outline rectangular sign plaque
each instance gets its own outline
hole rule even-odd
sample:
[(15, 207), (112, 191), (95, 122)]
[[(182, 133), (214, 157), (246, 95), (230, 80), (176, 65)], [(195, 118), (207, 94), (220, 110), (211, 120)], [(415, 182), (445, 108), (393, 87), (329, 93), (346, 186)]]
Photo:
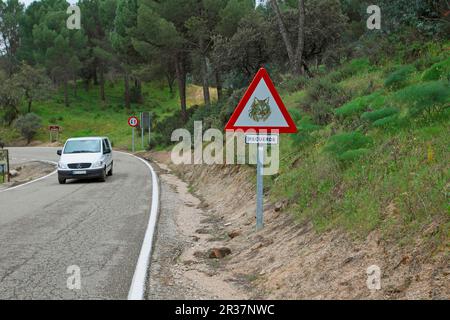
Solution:
[(278, 144), (279, 139), (278, 141), (279, 136), (277, 135), (262, 135), (255, 134), (251, 135), (246, 135), (245, 138), (245, 142), (248, 144)]

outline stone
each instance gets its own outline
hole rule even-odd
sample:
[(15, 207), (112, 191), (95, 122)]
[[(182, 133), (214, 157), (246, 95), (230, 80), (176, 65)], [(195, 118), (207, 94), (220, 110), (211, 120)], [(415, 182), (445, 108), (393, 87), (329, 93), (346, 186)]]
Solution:
[(19, 172), (18, 171), (13, 169), (14, 170), (10, 170), (9, 174), (11, 177), (15, 177), (18, 176)]
[(241, 235), (241, 232), (238, 230), (234, 230), (236, 231), (232, 231), (228, 233), (228, 236), (232, 239), (236, 237)]
[(219, 248), (213, 248), (211, 249), (209, 254), (209, 258), (214, 259), (212, 258), (220, 259), (224, 258), (226, 256), (231, 254), (231, 249), (230, 249), (226, 247), (223, 247)]

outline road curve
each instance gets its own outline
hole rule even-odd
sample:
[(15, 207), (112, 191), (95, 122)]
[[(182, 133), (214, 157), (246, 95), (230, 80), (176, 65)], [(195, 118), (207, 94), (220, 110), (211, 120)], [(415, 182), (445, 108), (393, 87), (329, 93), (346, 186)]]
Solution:
[[(0, 299), (126, 299), (128, 294), (148, 223), (151, 204), (152, 184), (151, 174), (146, 164), (134, 157), (120, 153), (114, 153), (114, 176), (108, 178), (105, 183), (94, 181), (70, 181), (65, 185), (59, 185), (55, 175), (12, 190), (0, 192)], [(31, 160), (57, 161), (56, 148), (10, 148), (12, 163), (19, 163)], [(79, 266), (81, 281), (81, 289), (75, 289), (67, 285), (76, 273)]]

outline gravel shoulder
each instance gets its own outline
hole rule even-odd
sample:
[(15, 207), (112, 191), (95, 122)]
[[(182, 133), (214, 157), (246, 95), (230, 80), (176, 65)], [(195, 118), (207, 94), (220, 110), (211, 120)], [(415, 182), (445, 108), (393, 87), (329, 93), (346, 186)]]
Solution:
[(227, 258), (219, 259), (209, 257), (211, 248), (222, 248), (221, 240), (215, 238), (213, 230), (220, 229), (220, 221), (215, 220), (199, 197), (192, 194), (188, 185), (173, 174), (167, 166), (161, 163), (156, 163), (161, 186), (160, 213), (156, 238), (149, 274), (147, 294), (147, 299), (193, 299), (197, 300), (204, 299), (245, 299), (249, 296), (245, 286), (240, 284), (222, 267)]
[(55, 165), (49, 163), (38, 161), (29, 161), (24, 163), (16, 164), (12, 164), (10, 172), (14, 173), (14, 176), (11, 176), (10, 181), (0, 185), (0, 190), (7, 188), (16, 186), (39, 178), (47, 175), (51, 173), (56, 170)]

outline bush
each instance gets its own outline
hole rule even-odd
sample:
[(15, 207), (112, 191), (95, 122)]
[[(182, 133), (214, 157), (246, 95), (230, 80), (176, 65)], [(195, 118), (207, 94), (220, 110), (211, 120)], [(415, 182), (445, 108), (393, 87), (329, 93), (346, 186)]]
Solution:
[(311, 133), (321, 128), (321, 126), (314, 124), (310, 116), (306, 115), (302, 115), (300, 111), (296, 109), (290, 109), (289, 112), (293, 120), (296, 124), (298, 132), (292, 135), (292, 142), (296, 147), (310, 143), (314, 141), (314, 138)]
[(320, 101), (313, 103), (311, 106), (311, 111), (313, 118), (314, 123), (321, 125), (325, 125), (331, 122), (332, 117), (334, 108), (333, 106), (329, 104), (324, 101)]
[(304, 76), (298, 76), (292, 77), (294, 76), (290, 76), (283, 80), (283, 81), (280, 85), (280, 89), (286, 90), (288, 92), (294, 92), (302, 90), (305, 86), (307, 82), (307, 78)]
[(386, 88), (393, 90), (397, 90), (405, 86), (408, 82), (410, 75), (416, 71), (415, 67), (411, 65), (407, 65), (399, 68), (390, 74), (388, 76), (386, 79), (384, 84)]
[(41, 119), (40, 117), (33, 113), (28, 113), (27, 115), (21, 116), (17, 119), (15, 123), (15, 127), (19, 130), (22, 136), (26, 139), (28, 144), (30, 143), (32, 139), (38, 131), (41, 126)]
[(399, 119), (398, 114), (393, 114), (393, 115), (382, 118), (379, 119), (373, 122), (373, 126), (378, 127), (385, 127), (392, 126), (396, 124), (397, 124)]
[(359, 59), (355, 59), (350, 62), (342, 67), (339, 74), (335, 74), (334, 76), (340, 75), (340, 81), (349, 77), (356, 74), (369, 70), (371, 65), (369, 59), (367, 58), (361, 58)]
[(329, 73), (328, 76), (329, 79), (334, 82), (339, 82), (345, 79), (346, 75), (340, 70), (336, 70), (334, 71)]
[(374, 122), (380, 119), (391, 116), (398, 113), (400, 111), (396, 108), (392, 107), (387, 107), (375, 111), (367, 112), (363, 113), (361, 117), (362, 120), (365, 120), (370, 122)]
[[(152, 141), (150, 147), (159, 146), (163, 147), (171, 144), (171, 138), (172, 132), (176, 129), (181, 128), (185, 128), (186, 123), (182, 120), (181, 111), (177, 110), (172, 116), (168, 117), (161, 121), (155, 120), (156, 124), (154, 130), (152, 130)], [(187, 118), (189, 119), (196, 110), (196, 107), (192, 107), (187, 110)]]
[(444, 109), (449, 107), (450, 99), (450, 84), (443, 81), (432, 81), (409, 86), (397, 92), (394, 98), (399, 104), (407, 105), (409, 115), (414, 118), (422, 116), (430, 116), (442, 112)]
[(312, 112), (314, 121), (316, 124), (323, 125), (329, 123), (332, 117), (334, 108), (341, 105), (343, 103), (348, 99), (341, 87), (331, 81), (330, 79), (320, 77), (311, 81), (306, 90), (305, 104), (306, 110)]
[(369, 109), (372, 110), (376, 110), (384, 106), (386, 102), (386, 98), (380, 92), (376, 92), (367, 96), (359, 97), (345, 104), (341, 107), (335, 110), (335, 114), (343, 118), (346, 118), (354, 116), (359, 115), (363, 112)]
[(371, 138), (364, 135), (358, 132), (351, 132), (349, 133), (344, 133), (332, 136), (329, 140), (324, 150), (330, 153), (338, 159), (341, 160), (348, 160), (353, 157), (360, 156), (364, 151), (356, 151), (360, 149), (364, 149), (371, 144), (372, 141)]
[(349, 150), (343, 153), (339, 156), (338, 157), (339, 160), (346, 162), (350, 162), (358, 159), (365, 155), (369, 152), (369, 149), (365, 148), (358, 148), (360, 149)]
[(432, 65), (440, 62), (442, 58), (438, 57), (440, 56), (434, 56), (426, 55), (418, 59), (414, 62), (414, 66), (415, 66), (417, 70), (424, 70), (431, 67)]
[(421, 80), (425, 81), (430, 81), (444, 79), (450, 79), (450, 58), (447, 59), (433, 65), (428, 69), (423, 72)]

